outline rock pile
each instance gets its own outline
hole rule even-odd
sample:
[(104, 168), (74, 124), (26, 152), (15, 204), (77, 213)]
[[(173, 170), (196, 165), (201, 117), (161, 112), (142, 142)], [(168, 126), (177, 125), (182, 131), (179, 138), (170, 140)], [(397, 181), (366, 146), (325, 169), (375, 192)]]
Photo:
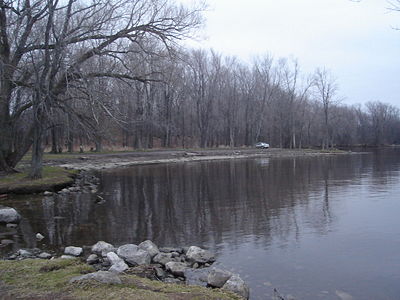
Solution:
[[(245, 282), (237, 275), (214, 264), (215, 260), (215, 255), (209, 251), (196, 246), (180, 248), (159, 248), (152, 241), (148, 240), (137, 245), (133, 244), (127, 244), (116, 247), (109, 243), (103, 241), (99, 241), (90, 248), (84, 248), (73, 246), (65, 247), (64, 253), (60, 258), (67, 259), (80, 258), (93, 267), (96, 272), (72, 278), (71, 283), (93, 280), (103, 283), (117, 284), (122, 282), (119, 276), (122, 273), (135, 275), (169, 283), (193, 285), (197, 285), (212, 288), (221, 288), (235, 293), (246, 299), (249, 299), (249, 288)], [(56, 257), (39, 249), (21, 249), (15, 254), (10, 256), (9, 259), (21, 260), (28, 258), (32, 258), (51, 259)]]
[[(103, 241), (97, 242), (91, 249), (91, 254), (87, 257), (86, 262), (94, 267), (99, 275), (94, 275), (82, 276), (72, 279), (73, 282), (90, 279), (96, 280), (97, 276), (102, 280), (107, 272), (114, 274), (118, 274), (123, 272), (162, 281), (168, 283), (184, 284), (206, 286), (213, 288), (220, 288), (231, 291), (238, 294), (247, 299), (249, 296), (249, 289), (246, 283), (237, 275), (223, 269), (212, 267), (212, 264), (216, 261), (214, 254), (209, 251), (196, 246), (192, 246), (187, 248), (159, 248), (152, 241), (148, 240), (137, 245), (133, 244), (126, 244), (117, 248), (110, 244)], [(107, 275), (111, 278), (115, 281), (115, 276)]]
[(56, 194), (60, 194), (62, 195), (72, 193), (92, 193), (94, 194), (98, 192), (98, 187), (100, 180), (94, 175), (89, 172), (80, 172), (76, 177), (74, 182), (72, 186), (64, 188), (56, 193), (54, 193), (50, 191), (47, 191), (43, 192), (44, 196), (52, 196)]

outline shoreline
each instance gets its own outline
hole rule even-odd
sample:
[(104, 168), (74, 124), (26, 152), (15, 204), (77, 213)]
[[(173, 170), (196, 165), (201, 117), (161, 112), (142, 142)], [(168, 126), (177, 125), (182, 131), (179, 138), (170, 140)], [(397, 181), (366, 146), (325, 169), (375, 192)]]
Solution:
[(236, 149), (224, 149), (202, 150), (189, 151), (181, 150), (158, 150), (146, 152), (134, 152), (110, 154), (103, 154), (86, 156), (82, 155), (79, 159), (69, 163), (57, 165), (63, 168), (84, 171), (92, 171), (108, 169), (124, 168), (141, 165), (163, 164), (174, 163), (195, 162), (238, 159), (259, 158), (285, 158), (311, 156), (329, 155), (348, 154), (349, 152), (338, 150), (328, 151), (304, 149), (285, 149), (275, 148), (266, 150), (254, 149), (247, 149), (240, 148)]
[[(84, 172), (124, 168), (145, 165), (197, 162), (240, 159), (263, 158), (281, 158), (304, 157), (311, 157), (329, 155), (349, 154), (349, 152), (338, 150), (287, 149), (274, 148), (266, 149), (242, 148), (219, 149), (174, 150), (170, 149), (144, 151), (105, 153), (90, 153), (50, 155), (44, 159), (44, 169), (63, 169), (67, 175), (63, 174), (60, 176), (52, 174), (48, 175), (44, 174), (44, 178), (36, 181), (28, 179), (20, 174), (0, 177), (0, 196), (11, 194), (27, 194), (42, 193), (47, 191), (56, 192), (64, 188), (72, 186), (75, 182), (77, 173)], [(27, 168), (26, 161), (19, 167)], [(11, 180), (14, 175), (15, 180)]]

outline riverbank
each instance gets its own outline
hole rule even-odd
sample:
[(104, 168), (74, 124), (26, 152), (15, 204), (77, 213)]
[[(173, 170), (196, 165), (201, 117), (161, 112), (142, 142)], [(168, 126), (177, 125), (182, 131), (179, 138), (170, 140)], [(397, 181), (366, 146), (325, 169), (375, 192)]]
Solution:
[[(44, 155), (44, 175), (43, 179), (37, 180), (28, 180), (26, 172), (0, 177), (0, 194), (15, 193), (23, 194), (34, 193), (38, 193), (46, 191), (57, 191), (74, 183), (74, 177), (80, 171), (87, 171), (128, 167), (139, 165), (171, 163), (224, 160), (251, 158), (267, 158), (290, 157), (311, 156), (344, 154), (349, 152), (337, 150), (285, 149), (280, 149), (276, 148), (270, 149), (238, 148), (217, 148), (219, 149), (173, 150), (155, 150), (126, 152), (96, 153), (48, 154)], [(24, 159), (19, 166), (19, 170), (27, 170), (29, 160)]]
[(74, 179), (79, 172), (78, 170), (68, 170), (64, 168), (55, 166), (45, 166), (43, 169), (43, 178), (35, 180), (31, 180), (28, 176), (28, 171), (26, 170), (19, 173), (11, 174), (7, 176), (0, 177), (0, 194), (11, 194), (9, 193), (25, 194), (38, 193), (46, 191), (56, 191), (64, 188), (74, 183)]
[[(127, 244), (116, 247), (104, 241), (99, 241), (91, 247), (81, 247), (69, 246), (64, 248), (64, 254), (60, 256), (48, 253), (37, 248), (31, 249), (21, 249), (8, 256), (7, 260), (0, 261), (0, 299), (51, 299), (55, 298), (68, 299), (162, 299), (215, 299), (236, 300), (249, 298), (249, 288), (239, 275), (218, 267), (214, 267), (215, 255), (209, 251), (195, 246), (185, 248), (175, 247), (158, 248), (152, 241), (146, 240), (138, 245)], [(44, 237), (38, 234), (40, 238)]]
[(93, 299), (127, 299), (136, 300), (171, 299), (175, 300), (208, 299), (237, 300), (242, 298), (230, 292), (219, 290), (214, 290), (202, 287), (173, 284), (168, 284), (151, 280), (134, 275), (128, 274), (120, 275), (121, 284), (101, 284), (94, 281), (70, 283), (71, 279), (94, 271), (92, 267), (82, 262), (78, 259), (58, 259), (50, 260), (28, 259), (20, 261), (0, 261), (0, 299), (7, 299)]

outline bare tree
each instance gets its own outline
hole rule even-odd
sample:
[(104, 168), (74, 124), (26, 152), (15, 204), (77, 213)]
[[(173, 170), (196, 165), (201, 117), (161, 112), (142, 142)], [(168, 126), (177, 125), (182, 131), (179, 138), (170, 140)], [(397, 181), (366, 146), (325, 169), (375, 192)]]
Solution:
[(337, 87), (336, 81), (332, 74), (328, 70), (324, 69), (317, 69), (314, 76), (314, 83), (316, 91), (316, 96), (318, 100), (322, 103), (323, 109), (323, 117), (324, 121), (323, 132), (322, 149), (329, 148), (331, 143), (330, 128), (329, 120), (331, 107), (337, 100), (336, 96), (338, 88)]
[[(187, 37), (192, 29), (201, 24), (200, 9), (189, 10), (181, 6), (175, 6), (163, 0), (119, 1), (115, 0), (111, 1), (94, 0), (89, 2), (72, 0), (66, 1), (51, 0), (45, 1), (12, 1), (0, 0), (0, 61), (1, 67), (0, 80), (1, 84), (0, 105), (0, 170), (8, 172), (12, 171), (16, 164), (30, 147), (31, 139), (24, 140), (21, 147), (16, 147), (14, 136), (19, 117), (25, 113), (31, 112), (34, 116), (31, 130), (33, 134), (32, 161), (31, 177), (41, 177), (41, 155), (43, 151), (41, 138), (46, 127), (48, 111), (52, 108), (68, 109), (63, 100), (68, 99), (69, 90), (72, 89), (84, 79), (102, 77), (144, 81), (152, 74), (138, 74), (124, 66), (123, 55), (130, 52), (130, 45), (135, 44), (144, 52), (149, 51), (143, 42), (147, 39), (157, 39), (167, 49), (178, 40)], [(108, 67), (84, 73), (85, 67), (95, 57), (104, 60), (113, 60), (113, 64), (103, 64)], [(15, 95), (19, 89), (29, 90), (30, 95), (24, 103), (19, 103)]]

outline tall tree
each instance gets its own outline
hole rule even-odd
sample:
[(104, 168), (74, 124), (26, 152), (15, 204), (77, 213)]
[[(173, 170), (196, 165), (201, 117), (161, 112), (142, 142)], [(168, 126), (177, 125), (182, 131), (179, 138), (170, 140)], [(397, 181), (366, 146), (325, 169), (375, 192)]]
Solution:
[[(67, 99), (72, 95), (70, 91), (87, 79), (102, 77), (145, 81), (151, 74), (139, 74), (125, 66), (123, 56), (131, 51), (130, 45), (135, 44), (144, 52), (151, 52), (143, 41), (156, 38), (167, 49), (178, 40), (187, 37), (190, 31), (201, 23), (200, 8), (187, 9), (164, 0), (112, 0), (108, 1), (98, 0), (86, 1), (70, 0), (66, 1), (52, 0), (28, 0), (22, 1), (0, 0), (0, 83), (1, 87), (0, 98), (0, 171), (11, 172), (17, 163), (31, 146), (33, 155), (31, 177), (36, 178), (41, 176), (41, 156), (43, 152), (41, 139), (47, 123), (49, 110), (54, 108), (68, 111)], [(25, 114), (32, 114), (33, 120), (29, 130), (33, 135), (17, 141), (15, 133), (18, 129), (20, 118)], [(85, 72), (85, 67), (96, 57), (108, 63), (104, 63), (104, 68)], [(28, 96), (20, 99), (15, 95), (22, 89)]]

